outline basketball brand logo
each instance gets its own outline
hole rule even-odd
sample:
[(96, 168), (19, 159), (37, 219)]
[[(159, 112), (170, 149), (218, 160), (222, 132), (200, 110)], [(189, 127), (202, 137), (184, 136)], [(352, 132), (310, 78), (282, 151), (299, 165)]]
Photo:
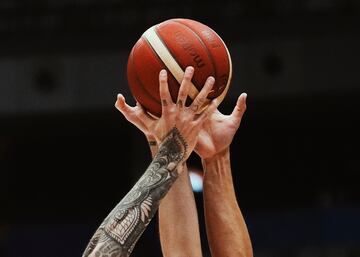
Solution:
[(193, 45), (180, 31), (176, 31), (175, 34), (175, 38), (176, 40), (187, 53), (189, 53), (190, 56), (192, 56), (192, 59), (196, 65), (197, 68), (201, 68), (201, 67), (205, 66), (205, 64), (203, 60), (201, 58), (197, 51)]

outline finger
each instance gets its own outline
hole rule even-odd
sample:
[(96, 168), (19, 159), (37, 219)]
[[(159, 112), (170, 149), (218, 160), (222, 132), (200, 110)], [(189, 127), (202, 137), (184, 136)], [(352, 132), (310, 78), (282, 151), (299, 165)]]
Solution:
[(129, 106), (126, 102), (124, 96), (122, 94), (118, 94), (117, 96), (117, 100), (115, 104), (115, 106), (126, 118), (126, 115), (130, 115), (134, 110), (134, 107)]
[(196, 97), (190, 107), (194, 112), (197, 112), (200, 107), (204, 104), (207, 98), (207, 97), (211, 90), (214, 84), (215, 80), (211, 75), (206, 81), (203, 88), (202, 89)]
[(142, 131), (147, 131), (147, 125), (142, 120), (140, 117), (142, 115), (136, 114), (137, 110), (137, 107), (132, 107), (127, 104), (126, 103), (124, 96), (122, 94), (118, 94), (116, 103), (115, 104), (116, 108), (123, 114), (126, 119), (137, 127)]
[(167, 71), (164, 69), (160, 71), (159, 76), (159, 87), (161, 103), (163, 112), (167, 110), (168, 105), (172, 103), (172, 101), (168, 86), (168, 80)]
[(184, 75), (179, 91), (178, 95), (177, 104), (180, 108), (184, 107), (186, 99), (187, 98), (190, 87), (192, 77), (193, 77), (194, 72), (194, 68), (191, 66), (190, 66), (186, 68)]
[(243, 115), (246, 110), (246, 103), (247, 95), (246, 93), (242, 93), (239, 97), (232, 113), (230, 116), (237, 121), (241, 121), (241, 119)]

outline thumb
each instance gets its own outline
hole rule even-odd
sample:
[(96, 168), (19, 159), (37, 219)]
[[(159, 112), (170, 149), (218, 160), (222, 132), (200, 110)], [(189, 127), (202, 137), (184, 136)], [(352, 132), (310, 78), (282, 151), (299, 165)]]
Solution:
[(125, 101), (125, 99), (123, 95), (122, 94), (118, 94), (117, 96), (117, 100), (116, 101), (115, 106), (120, 112), (124, 114), (125, 117), (127, 113), (128, 114), (131, 113), (132, 109)]
[(246, 93), (242, 93), (238, 98), (236, 105), (234, 108), (233, 113), (232, 111), (231, 117), (237, 121), (240, 122), (242, 117), (246, 110), (246, 103), (247, 95)]

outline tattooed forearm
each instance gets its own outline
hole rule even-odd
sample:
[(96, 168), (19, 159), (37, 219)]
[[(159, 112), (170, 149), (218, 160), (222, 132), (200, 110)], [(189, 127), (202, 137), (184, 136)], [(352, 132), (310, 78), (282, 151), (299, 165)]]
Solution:
[(126, 257), (130, 255), (137, 241), (154, 215), (157, 210), (161, 200), (168, 191), (178, 176), (176, 169), (178, 165), (182, 162), (186, 152), (186, 144), (175, 127), (165, 138), (152, 162), (144, 174), (131, 190), (111, 212), (98, 229), (91, 240), (82, 257), (92, 256), (101, 257)]

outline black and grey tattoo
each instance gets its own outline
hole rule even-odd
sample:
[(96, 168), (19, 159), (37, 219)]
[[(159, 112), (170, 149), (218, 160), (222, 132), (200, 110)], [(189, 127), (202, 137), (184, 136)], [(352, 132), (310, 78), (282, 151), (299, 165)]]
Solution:
[(155, 141), (148, 141), (150, 147), (156, 147), (157, 146), (157, 142)]
[(144, 174), (131, 190), (111, 212), (103, 222), (93, 236), (82, 257), (92, 256), (99, 257), (128, 257), (131, 253), (137, 241), (147, 226), (159, 207), (160, 201), (168, 191), (178, 176), (177, 166), (183, 162), (184, 156), (186, 156), (187, 145), (176, 128), (173, 128), (165, 138), (152, 162)]

